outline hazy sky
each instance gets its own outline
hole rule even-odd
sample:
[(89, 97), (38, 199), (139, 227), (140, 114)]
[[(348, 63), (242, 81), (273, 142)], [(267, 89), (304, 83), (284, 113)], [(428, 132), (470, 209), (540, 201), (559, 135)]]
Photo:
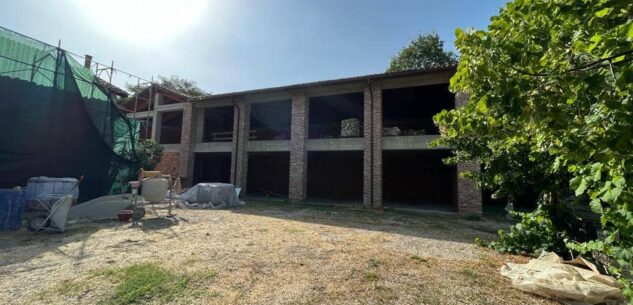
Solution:
[[(391, 57), (420, 33), (435, 31), (446, 41), (446, 47), (453, 50), (454, 28), (485, 28), (491, 18), (507, 0), (425, 0), (409, 1), (383, 0), (236, 0), (214, 1), (195, 0), (185, 1), (153, 0), (61, 0), (53, 1), (25, 0), (1, 0), (0, 5), (0, 25), (52, 44), (62, 39), (62, 48), (81, 54), (91, 54), (96, 61), (103, 63), (114, 61), (115, 67), (146, 78), (159, 75), (177, 75), (194, 80), (204, 89), (218, 93), (283, 85), (384, 72)], [(118, 84), (129, 80), (122, 75), (115, 75)]]

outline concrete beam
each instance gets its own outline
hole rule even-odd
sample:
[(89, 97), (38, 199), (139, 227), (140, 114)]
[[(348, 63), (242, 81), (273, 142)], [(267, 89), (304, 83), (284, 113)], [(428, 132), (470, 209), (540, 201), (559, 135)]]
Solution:
[(181, 145), (179, 144), (161, 144), (159, 145), (163, 148), (163, 152), (165, 153), (169, 153), (180, 152), (181, 150)]
[(188, 103), (174, 103), (176, 104), (158, 105), (155, 109), (156, 111), (163, 112), (176, 111), (181, 110), (186, 107), (186, 104)]
[(446, 147), (430, 147), (429, 144), (435, 139), (439, 138), (439, 135), (417, 135), (413, 136), (394, 136), (382, 137), (382, 150), (417, 150), (440, 149), (446, 149)]
[(151, 117), (149, 118), (153, 117), (154, 113), (154, 111), (152, 110), (150, 111), (144, 111), (133, 113), (128, 113), (127, 112), (126, 117), (132, 119), (137, 119)]
[(202, 143), (198, 143), (194, 144), (194, 152), (197, 153), (220, 152), (232, 152), (233, 147), (233, 143), (231, 142), (206, 142)]
[(156, 143), (160, 143), (160, 134), (162, 122), (162, 113), (158, 112), (157, 109), (158, 105), (161, 103), (163, 98), (162, 93), (158, 92), (157, 91), (154, 95), (153, 119), (152, 130), (152, 134), (151, 139), (155, 141)]
[(311, 139), (307, 140), (306, 150), (310, 151), (363, 151), (363, 138), (334, 138), (332, 139)]
[(290, 140), (262, 140), (258, 141), (252, 140), (248, 144), (248, 152), (286, 152), (290, 151)]

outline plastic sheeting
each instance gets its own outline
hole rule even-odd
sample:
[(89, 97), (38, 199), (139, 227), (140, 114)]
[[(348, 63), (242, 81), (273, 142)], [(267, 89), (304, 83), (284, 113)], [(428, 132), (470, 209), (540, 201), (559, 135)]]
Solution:
[(594, 265), (579, 257), (572, 261), (564, 262), (556, 253), (544, 253), (537, 259), (532, 259), (526, 264), (507, 263), (500, 271), (502, 275), (511, 279), (514, 287), (520, 290), (551, 298), (563, 302), (576, 305), (591, 304), (626, 305), (618, 284), (614, 278), (600, 274)]
[(202, 208), (218, 208), (242, 205), (243, 203), (239, 201), (234, 185), (223, 183), (199, 183), (180, 195), (180, 200), (185, 202), (185, 207)]

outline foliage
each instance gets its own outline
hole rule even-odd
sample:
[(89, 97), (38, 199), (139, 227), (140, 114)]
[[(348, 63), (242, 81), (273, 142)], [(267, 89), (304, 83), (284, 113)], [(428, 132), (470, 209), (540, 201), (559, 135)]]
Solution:
[(558, 196), (570, 189), (599, 215), (606, 239), (589, 242), (569, 242), (571, 247), (582, 252), (599, 251), (614, 259), (610, 271), (622, 281), (626, 295), (633, 300), (630, 274), (633, 258), (633, 63), (633, 2), (628, 0), (583, 0), (575, 1), (553, 0), (515, 0), (493, 17), (487, 31), (457, 31), (456, 44), (461, 54), (460, 63), (451, 83), (452, 90), (470, 93), (469, 104), (455, 110), (442, 112), (435, 117), (443, 136), (435, 145), (448, 145), (456, 148), (456, 154), (449, 162), (478, 160), (485, 170), (469, 175), (485, 187), (496, 189), (500, 196), (517, 196), (525, 188), (551, 195), (550, 205), (556, 205)]
[(581, 222), (573, 212), (570, 204), (562, 204), (558, 206), (554, 206), (545, 202), (541, 202), (534, 211), (529, 213), (523, 212), (512, 212), (513, 215), (519, 218), (519, 222), (512, 226), (509, 233), (499, 229), (499, 241), (494, 241), (487, 244), (487, 246), (501, 252), (507, 252), (515, 254), (525, 253), (538, 255), (543, 251), (551, 251), (567, 256), (570, 252), (565, 242), (571, 239), (582, 240), (586, 240), (586, 233)]
[(457, 64), (456, 56), (453, 52), (445, 51), (443, 47), (444, 43), (436, 32), (430, 34), (420, 35), (407, 46), (400, 51), (395, 57), (393, 57), (386, 72), (393, 72), (420, 69), (435, 68), (454, 65)]
[[(203, 96), (209, 94), (197, 86), (196, 82), (188, 79), (181, 78), (175, 75), (168, 77), (158, 75), (159, 82), (157, 83), (162, 86), (173, 90), (180, 93), (193, 97)], [(126, 89), (133, 93), (138, 93), (144, 90), (148, 85), (139, 84), (132, 84), (126, 83)]]
[(154, 141), (150, 139), (146, 139), (139, 142), (136, 147), (136, 154), (132, 156), (130, 151), (124, 152), (124, 156), (130, 159), (138, 161), (140, 167), (146, 170), (154, 170), (155, 168), (160, 162), (163, 151), (163, 147), (162, 147)]

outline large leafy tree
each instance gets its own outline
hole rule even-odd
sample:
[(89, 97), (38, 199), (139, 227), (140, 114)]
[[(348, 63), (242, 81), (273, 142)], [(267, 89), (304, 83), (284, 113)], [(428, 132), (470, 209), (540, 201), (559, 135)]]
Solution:
[[(199, 88), (195, 81), (190, 80), (186, 79), (173, 75), (169, 77), (159, 76), (158, 77), (158, 84), (165, 87), (189, 96), (195, 97), (207, 95), (208, 93), (203, 90)], [(146, 88), (146, 85), (126, 84), (127, 90), (133, 93), (137, 93), (140, 92)]]
[[(500, 194), (510, 196), (520, 193), (524, 185), (548, 194), (543, 204), (553, 206), (560, 204), (560, 196), (570, 190), (577, 200), (586, 202), (600, 217), (606, 238), (583, 243), (568, 241), (568, 246), (582, 252), (597, 250), (613, 258), (610, 269), (623, 282), (625, 294), (633, 300), (631, 271), (633, 256), (633, 0), (515, 0), (499, 12), (485, 31), (457, 31), (456, 45), (462, 55), (456, 74), (451, 81), (452, 90), (470, 93), (470, 102), (463, 107), (438, 114), (435, 118), (442, 132), (441, 144), (453, 146), (457, 151), (451, 162), (476, 160), (482, 163), (484, 172), (470, 175), (485, 186), (496, 189)], [(557, 215), (550, 215), (554, 221)]]
[(420, 35), (407, 46), (402, 49), (390, 62), (387, 72), (393, 72), (419, 69), (434, 68), (455, 65), (457, 62), (455, 54), (452, 52), (444, 50), (444, 41), (442, 41), (437, 33), (430, 33), (432, 34)]

